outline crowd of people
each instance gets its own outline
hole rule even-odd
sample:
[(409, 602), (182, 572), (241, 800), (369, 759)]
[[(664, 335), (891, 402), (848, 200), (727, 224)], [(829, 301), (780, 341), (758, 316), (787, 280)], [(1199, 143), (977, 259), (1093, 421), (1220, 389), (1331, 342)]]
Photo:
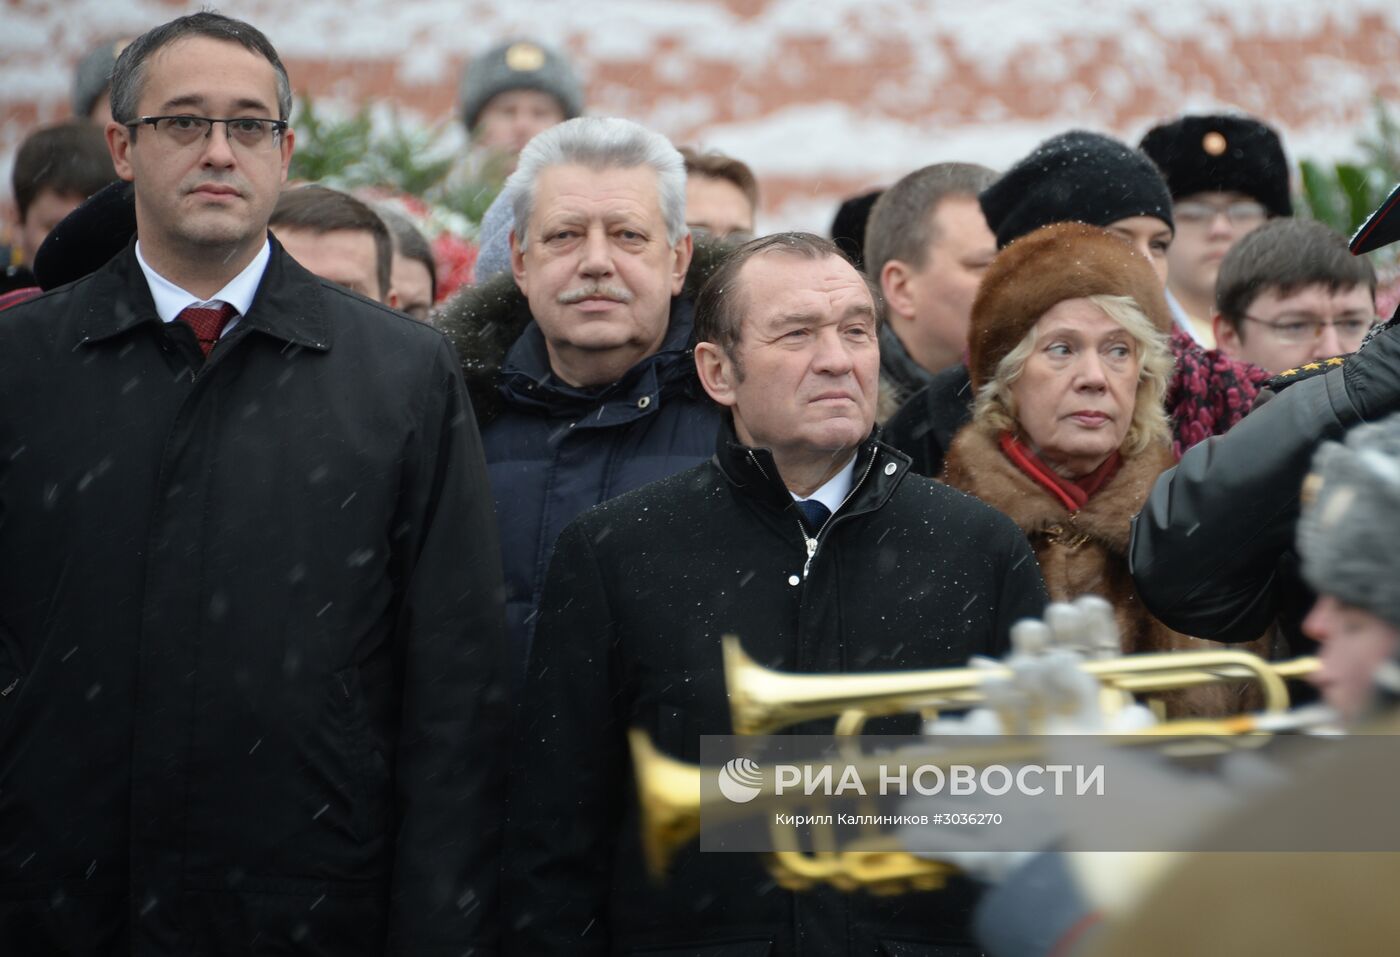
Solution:
[[(681, 147), (630, 119), (586, 116), (581, 84), (561, 54), (524, 39), (501, 44), (468, 65), (458, 98), (476, 166), (505, 178), (481, 224), (474, 283), (445, 296), (432, 246), (406, 209), (316, 183), (290, 183), (292, 84), (276, 50), (254, 26), (204, 11), (99, 48), (78, 65), (71, 120), (33, 132), (15, 158), (16, 241), (0, 306), (0, 948), (18, 954), (920, 954), (1133, 952), (1136, 915), (1098, 935), (1047, 917), (1013, 943), (973, 919), (986, 888), (971, 877), (896, 898), (779, 887), (754, 855), (680, 851), (664, 884), (647, 876), (626, 736), (639, 728), (669, 756), (697, 763), (702, 735), (732, 733), (720, 638), (736, 634), (761, 665), (824, 674), (951, 668), (1007, 653), (1012, 623), (1087, 593), (1110, 599), (1125, 655), (1239, 646), (1271, 658), (1317, 653), (1316, 692), (1348, 722), (1364, 725), (1399, 695), (1400, 593), (1382, 536), (1400, 500), (1399, 424), (1400, 399), (1400, 335), (1377, 315), (1377, 275), (1362, 254), (1400, 238), (1400, 189), (1352, 241), (1292, 214), (1288, 165), (1277, 133), (1252, 116), (1191, 114), (1156, 125), (1136, 148), (1100, 133), (1070, 130), (1003, 164), (936, 163), (842, 206), (826, 235), (758, 232), (759, 183), (741, 159)], [(1167, 717), (1217, 717), (1257, 706), (1252, 688), (1172, 691), (1155, 705)], [(1307, 514), (1303, 486), (1324, 443)]]

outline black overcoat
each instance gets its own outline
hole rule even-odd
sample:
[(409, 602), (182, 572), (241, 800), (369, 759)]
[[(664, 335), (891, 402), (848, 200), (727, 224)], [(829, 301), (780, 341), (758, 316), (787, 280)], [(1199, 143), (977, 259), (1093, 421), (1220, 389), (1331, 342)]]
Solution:
[(0, 328), (0, 951), (16, 954), (458, 954), (486, 941), (495, 886), (499, 696), (494, 693), (503, 641), (498, 553), (479, 441), (454, 352), (440, 333), (310, 275), (272, 242), (272, 256), (249, 311), (203, 363), (187, 326), (161, 323), (131, 247), (95, 274), (6, 312)]
[(1026, 538), (1009, 519), (963, 493), (908, 474), (908, 457), (872, 439), (857, 456), (853, 495), (821, 533), (810, 566), (797, 512), (768, 451), (741, 448), (727, 427), (715, 459), (589, 510), (562, 533), (555, 550), (532, 654), (512, 771), (503, 891), (506, 951), (513, 954), (800, 955), (959, 955), (975, 953), (966, 932), (972, 889), (958, 878), (943, 892), (881, 899), (823, 891), (795, 895), (778, 888), (755, 855), (682, 853), (667, 884), (654, 884), (643, 871), (638, 814), (624, 734), (631, 727), (647, 730), (662, 752), (697, 763), (701, 735), (732, 733), (721, 663), (720, 636), (733, 632), (763, 665), (800, 672), (856, 672), (964, 666), (972, 654), (1001, 655), (1014, 620), (1041, 614), (1046, 596)]

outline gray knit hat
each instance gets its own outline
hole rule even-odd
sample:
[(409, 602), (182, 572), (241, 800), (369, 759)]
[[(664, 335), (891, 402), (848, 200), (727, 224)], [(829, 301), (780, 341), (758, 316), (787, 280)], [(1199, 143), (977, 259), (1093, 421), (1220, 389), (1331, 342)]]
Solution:
[(79, 61), (75, 68), (70, 98), (73, 115), (80, 118), (88, 117), (101, 96), (108, 90), (116, 60), (122, 49), (131, 41), (128, 37), (113, 41), (106, 41), (89, 52)]
[(1362, 425), (1348, 432), (1344, 443), (1325, 442), (1314, 456), (1313, 470), (1304, 489), (1305, 506), (1298, 527), (1298, 547), (1303, 559), (1302, 576), (1313, 589), (1373, 614), (1400, 629), (1400, 413), (1375, 423)]
[(583, 108), (583, 92), (577, 77), (568, 61), (555, 51), (528, 40), (515, 40), (497, 46), (471, 61), (464, 72), (459, 92), (460, 114), (469, 132), (475, 127), (480, 113), (491, 98), (502, 92), (519, 89), (534, 90), (549, 94), (557, 98), (566, 120), (580, 115)]

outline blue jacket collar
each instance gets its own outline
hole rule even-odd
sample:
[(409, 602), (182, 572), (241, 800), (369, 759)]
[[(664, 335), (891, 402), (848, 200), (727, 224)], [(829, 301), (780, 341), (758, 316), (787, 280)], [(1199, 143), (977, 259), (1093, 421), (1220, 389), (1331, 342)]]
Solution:
[(550, 368), (544, 337), (537, 323), (531, 322), (508, 352), (503, 366), (499, 390), (509, 407), (578, 419), (578, 427), (610, 427), (653, 414), (667, 397), (699, 389), (694, 368), (692, 337), (692, 305), (688, 299), (673, 298), (669, 328), (660, 350), (635, 365), (617, 382), (600, 387), (573, 387), (561, 381)]

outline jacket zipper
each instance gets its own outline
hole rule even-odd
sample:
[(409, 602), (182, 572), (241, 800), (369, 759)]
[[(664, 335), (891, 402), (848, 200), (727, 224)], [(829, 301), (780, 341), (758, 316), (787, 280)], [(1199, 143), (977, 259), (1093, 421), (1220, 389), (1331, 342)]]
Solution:
[[(877, 452), (872, 452), (872, 456), (860, 478), (854, 483), (847, 495), (816, 532), (815, 536), (809, 536), (801, 520), (796, 520), (806, 548), (806, 559), (804, 563), (801, 578), (805, 581), (820, 543), (821, 535), (834, 519), (859, 490), (872, 470), (877, 456)], [(751, 450), (747, 453), (755, 466), (765, 478), (771, 484), (771, 478)]]

